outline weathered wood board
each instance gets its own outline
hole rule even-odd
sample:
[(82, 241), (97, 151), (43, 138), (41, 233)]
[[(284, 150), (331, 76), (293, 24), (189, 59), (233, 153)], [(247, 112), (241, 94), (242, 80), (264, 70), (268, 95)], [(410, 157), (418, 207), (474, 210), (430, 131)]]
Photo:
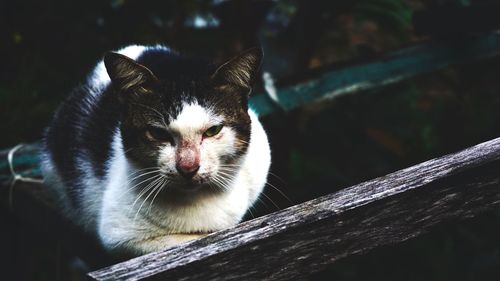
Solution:
[(500, 137), (457, 153), (434, 159), (364, 183), (240, 224), (234, 228), (218, 232), (201, 239), (160, 252), (143, 256), (96, 271), (88, 275), (95, 280), (278, 280), (290, 280), (317, 271), (341, 258), (365, 252), (380, 246), (404, 241), (426, 232), (431, 227), (444, 221), (461, 219), (473, 216), (480, 212), (500, 205)]

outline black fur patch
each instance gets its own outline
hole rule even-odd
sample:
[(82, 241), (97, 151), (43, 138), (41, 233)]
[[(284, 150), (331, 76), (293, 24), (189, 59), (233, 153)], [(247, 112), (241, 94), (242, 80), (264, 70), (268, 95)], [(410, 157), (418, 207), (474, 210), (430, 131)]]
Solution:
[(111, 156), (111, 144), (120, 120), (120, 108), (114, 97), (106, 93), (96, 98), (92, 98), (86, 86), (80, 86), (74, 90), (58, 109), (46, 133), (44, 140), (45, 150), (49, 152), (57, 170), (61, 176), (65, 186), (69, 188), (68, 193), (74, 204), (78, 205), (80, 200), (78, 191), (83, 185), (82, 181), (85, 177), (85, 171), (79, 162), (90, 160), (86, 164), (97, 177), (102, 178), (106, 175), (106, 164)]

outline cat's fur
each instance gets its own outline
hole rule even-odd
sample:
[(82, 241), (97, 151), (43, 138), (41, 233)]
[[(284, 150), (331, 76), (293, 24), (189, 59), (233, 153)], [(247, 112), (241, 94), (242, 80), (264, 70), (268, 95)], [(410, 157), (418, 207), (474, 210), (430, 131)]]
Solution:
[[(98, 64), (85, 83), (74, 91), (59, 108), (45, 134), (42, 158), (42, 168), (47, 185), (56, 191), (66, 214), (89, 233), (97, 235), (104, 247), (110, 251), (130, 253), (136, 255), (158, 250), (231, 226), (239, 222), (258, 197), (265, 185), (270, 162), (270, 153), (267, 137), (255, 114), (247, 105), (252, 83), (257, 73), (262, 56), (260, 49), (252, 49), (219, 66), (197, 59), (180, 55), (163, 46), (137, 46), (133, 45), (106, 55), (103, 61)], [(207, 137), (206, 129), (224, 124), (218, 135)], [(151, 127), (169, 130), (167, 135), (152, 134)]]

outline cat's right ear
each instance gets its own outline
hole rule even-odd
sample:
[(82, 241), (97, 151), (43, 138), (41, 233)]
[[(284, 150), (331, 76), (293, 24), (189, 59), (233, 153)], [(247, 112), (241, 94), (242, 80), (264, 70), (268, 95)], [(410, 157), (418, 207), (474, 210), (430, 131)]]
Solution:
[[(148, 87), (157, 81), (157, 79), (153, 73), (146, 67), (140, 64), (128, 57), (114, 52), (109, 52), (104, 57), (104, 63), (109, 76), (112, 82), (113, 87), (124, 95), (139, 94), (146, 92), (148, 92)], [(122, 96), (121, 98), (127, 98)]]

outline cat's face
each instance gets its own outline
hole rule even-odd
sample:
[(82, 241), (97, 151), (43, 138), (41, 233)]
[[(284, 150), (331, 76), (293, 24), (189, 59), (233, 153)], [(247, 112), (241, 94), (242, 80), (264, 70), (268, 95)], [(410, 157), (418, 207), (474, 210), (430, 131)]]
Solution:
[(118, 99), (123, 105), (123, 113), (121, 131), (126, 157), (139, 169), (159, 170), (158, 179), (165, 179), (167, 187), (179, 190), (191, 191), (209, 187), (218, 191), (223, 191), (238, 171), (238, 166), (247, 149), (250, 138), (250, 121), (247, 104), (252, 82), (260, 64), (261, 52), (257, 49), (252, 49), (231, 60), (215, 70), (211, 74), (194, 79), (178, 79), (174, 81), (163, 77), (159, 78), (149, 69), (124, 56), (112, 53), (105, 56), (105, 63)]

